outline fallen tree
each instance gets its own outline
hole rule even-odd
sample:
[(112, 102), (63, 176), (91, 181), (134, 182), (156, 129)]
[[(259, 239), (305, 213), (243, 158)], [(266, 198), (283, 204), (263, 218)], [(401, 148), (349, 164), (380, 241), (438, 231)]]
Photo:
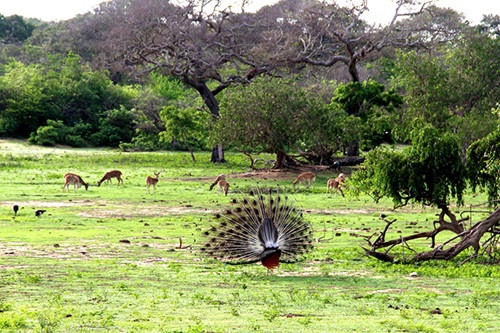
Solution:
[[(389, 221), (385, 216), (381, 217), (386, 223), (384, 230), (377, 235), (376, 239), (372, 240), (375, 234), (365, 238), (368, 246), (363, 248), (368, 255), (383, 261), (393, 262), (397, 259), (390, 251), (397, 247), (405, 247), (413, 251), (413, 256), (404, 260), (416, 261), (441, 260), (452, 260), (467, 249), (474, 249), (473, 257), (478, 255), (480, 249), (490, 250), (495, 249), (500, 231), (495, 227), (500, 219), (500, 211), (496, 211), (483, 221), (479, 222), (467, 229), (464, 222), (469, 220), (469, 217), (457, 218), (449, 208), (450, 199), (455, 198), (457, 207), (464, 204), (463, 195), (467, 187), (468, 175), (466, 168), (461, 159), (459, 141), (454, 135), (449, 133), (441, 134), (430, 125), (425, 125), (415, 131), (412, 140), (412, 146), (400, 151), (385, 149), (377, 149), (368, 153), (365, 161), (357, 172), (351, 175), (348, 181), (351, 193), (362, 192), (369, 195), (377, 202), (384, 197), (392, 198), (395, 210), (411, 203), (440, 209), (439, 217), (427, 231), (388, 240), (389, 231), (395, 220)], [(432, 250), (419, 253), (411, 248), (409, 243), (419, 239), (429, 239)], [(443, 231), (450, 231), (455, 235), (442, 244), (436, 246), (436, 236)], [(485, 235), (491, 236), (483, 242)], [(490, 201), (495, 197), (489, 196)]]
[[(395, 262), (395, 257), (388, 252), (397, 245), (409, 246), (410, 241), (418, 239), (431, 239), (433, 250), (414, 254), (410, 261), (418, 262), (432, 260), (451, 260), (455, 258), (464, 251), (470, 248), (474, 249), (473, 257), (477, 256), (481, 248), (488, 250), (497, 243), (493, 240), (500, 234), (500, 230), (495, 227), (500, 220), (500, 209), (496, 210), (484, 220), (477, 223), (467, 230), (464, 230), (464, 222), (470, 219), (468, 216), (464, 218), (458, 219), (447, 208), (443, 208), (442, 212), (439, 216), (439, 220), (434, 222), (435, 228), (432, 230), (390, 240), (386, 240), (386, 235), (390, 227), (397, 220), (392, 220), (382, 219), (387, 223), (384, 229), (378, 236), (375, 241), (371, 241), (372, 236), (366, 238), (369, 248), (363, 247), (366, 254), (383, 261), (391, 262)], [(435, 246), (435, 238), (437, 234), (445, 230), (453, 231), (457, 234), (442, 244)], [(481, 241), (485, 235), (489, 235), (489, 238), (481, 244)], [(457, 239), (461, 239), (453, 245), (446, 247)], [(445, 215), (450, 217), (450, 222), (444, 220)]]

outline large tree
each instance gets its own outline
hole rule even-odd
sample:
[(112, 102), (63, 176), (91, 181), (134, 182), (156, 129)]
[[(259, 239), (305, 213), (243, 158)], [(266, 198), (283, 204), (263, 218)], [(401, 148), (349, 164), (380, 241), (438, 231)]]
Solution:
[[(441, 134), (438, 130), (429, 125), (417, 122), (412, 133), (412, 145), (401, 151), (396, 151), (388, 149), (376, 149), (367, 154), (366, 159), (359, 171), (354, 173), (349, 181), (353, 190), (363, 192), (371, 196), (376, 202), (382, 198), (387, 197), (393, 200), (395, 209), (410, 204), (419, 204), (440, 209), (439, 218), (433, 225), (433, 230), (407, 236), (398, 235), (396, 239), (390, 240), (386, 239), (388, 229), (395, 221), (387, 221), (387, 226), (378, 236), (375, 241), (367, 239), (370, 248), (365, 250), (370, 255), (390, 262), (395, 258), (387, 253), (396, 245), (409, 246), (408, 242), (417, 239), (431, 239), (434, 248), (436, 235), (445, 230), (450, 231), (460, 236), (465, 236), (464, 219), (457, 218), (450, 208), (452, 198), (458, 206), (463, 204), (463, 195), (467, 186), (467, 173), (460, 156), (460, 146), (457, 137), (450, 133)], [(414, 259), (427, 260), (427, 256), (417, 257)]]
[(412, 120), (419, 117), (442, 131), (447, 131), (457, 133), (461, 141), (462, 153), (464, 160), (469, 145), (476, 140), (481, 138), (493, 131), (497, 123), (498, 115), (490, 111), (497, 105), (500, 92), (500, 78), (497, 73), (500, 72), (500, 41), (485, 34), (464, 35), (460, 40), (448, 46), (441, 48), (440, 52), (426, 53), (412, 52), (401, 54), (396, 62), (394, 82), (397, 88), (405, 93), (406, 107), (401, 110), (398, 129), (399, 139), (408, 140), (408, 131), (411, 127)]
[[(101, 45), (118, 60), (136, 72), (158, 70), (165, 74), (180, 78), (184, 83), (198, 92), (213, 118), (219, 118), (219, 103), (216, 97), (220, 92), (235, 83), (247, 83), (264, 73), (271, 71), (273, 67), (266, 57), (252, 51), (254, 45), (247, 40), (253, 36), (260, 36), (259, 25), (253, 16), (245, 13), (235, 13), (221, 1), (188, 0), (179, 6), (170, 1), (150, 0), (115, 0), (101, 4), (94, 17), (95, 21), (113, 23)], [(223, 160), (223, 156), (215, 156), (213, 160)], [(239, 5), (244, 6), (247, 1), (242, 1)]]
[(263, 152), (276, 154), (276, 162), (274, 166), (277, 169), (283, 168), (289, 151), (294, 150), (301, 145), (304, 138), (312, 135), (307, 131), (327, 118), (319, 118), (320, 115), (327, 111), (326, 105), (310, 91), (299, 87), (293, 81), (275, 79), (271, 80), (261, 79), (248, 86), (240, 86), (227, 90), (221, 104), (221, 119), (216, 123), (212, 133), (213, 141), (220, 141), (246, 152), (259, 153)]
[(416, 0), (395, 0), (394, 15), (389, 23), (370, 24), (364, 18), (372, 5), (370, 1), (362, 5), (339, 6), (336, 1), (284, 0), (275, 5), (262, 8), (257, 14), (263, 17), (267, 17), (280, 33), (274, 33), (267, 38), (266, 50), (281, 62), (296, 66), (309, 65), (335, 69), (340, 65), (347, 70), (350, 81), (357, 82), (365, 80), (361, 73), (363, 63), (380, 57), (384, 49), (431, 49), (435, 46), (453, 39), (465, 25), (463, 17), (451, 10), (430, 6), (428, 2)]

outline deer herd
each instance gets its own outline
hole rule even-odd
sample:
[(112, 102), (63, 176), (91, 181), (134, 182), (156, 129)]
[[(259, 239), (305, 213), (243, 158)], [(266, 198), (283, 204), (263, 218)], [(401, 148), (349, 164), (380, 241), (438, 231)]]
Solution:
[[(89, 185), (79, 175), (72, 173), (66, 173), (64, 176), (64, 180), (63, 193), (66, 189), (70, 191), (69, 186), (72, 184), (75, 192), (83, 185), (87, 191)], [(340, 173), (336, 178), (332, 178), (327, 181), (326, 195), (330, 194), (330, 196), (339, 192), (343, 197), (344, 195), (342, 185), (346, 179), (346, 175), (344, 173)], [(303, 172), (292, 183), (293, 188), (296, 192), (298, 184), (303, 184), (308, 188), (315, 184), (316, 174), (312, 172)], [(209, 187), (211, 191), (216, 185), (218, 190), (218, 196), (223, 192), (226, 197), (230, 186), (226, 179), (226, 174), (220, 174)], [(103, 182), (112, 183), (111, 179), (116, 178), (119, 185), (123, 185), (122, 172), (118, 170), (113, 170), (105, 173), (97, 183), (98, 188)], [(153, 187), (153, 192), (155, 192), (161, 171), (157, 172), (154, 172), (155, 177), (149, 176), (146, 177), (146, 192), (151, 193), (149, 188)]]
[[(69, 185), (73, 185), (75, 193), (83, 185), (87, 191), (89, 186), (80, 176), (73, 173), (66, 173), (63, 178), (64, 178), (63, 193), (66, 189), (70, 192)], [(106, 172), (102, 178), (96, 183), (99, 188), (103, 182), (112, 183), (112, 178), (116, 178), (119, 185), (123, 185), (122, 172), (118, 170), (111, 170), (113, 171)], [(151, 185), (154, 191), (159, 180), (159, 176), (160, 172), (154, 173), (155, 177), (148, 176), (146, 179), (146, 190), (149, 194)]]

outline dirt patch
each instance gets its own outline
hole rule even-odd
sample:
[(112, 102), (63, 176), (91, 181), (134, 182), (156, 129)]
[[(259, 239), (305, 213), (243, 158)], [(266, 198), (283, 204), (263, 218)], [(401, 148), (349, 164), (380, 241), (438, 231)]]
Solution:
[[(65, 202), (57, 202), (35, 201), (22, 201), (23, 207), (63, 207), (84, 206), (92, 206), (96, 205), (105, 204), (105, 201), (80, 200)], [(0, 202), (0, 206), (11, 206), (14, 204), (19, 204), (19, 201), (13, 202), (6, 201), (4, 202)]]

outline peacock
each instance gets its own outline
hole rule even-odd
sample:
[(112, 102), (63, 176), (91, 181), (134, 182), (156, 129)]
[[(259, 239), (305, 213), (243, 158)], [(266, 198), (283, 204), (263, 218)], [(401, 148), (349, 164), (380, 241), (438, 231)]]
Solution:
[(303, 215), (301, 209), (296, 209), (290, 199), (286, 195), (280, 194), (279, 190), (255, 188), (250, 191), (249, 195), (242, 195), (241, 199), (233, 199), (232, 203), (234, 207), (228, 208), (215, 215), (219, 222), (203, 233), (207, 240), (201, 250), (205, 252), (210, 256), (227, 263), (239, 264), (261, 262), (263, 266), (271, 270), (279, 266), (280, 262), (292, 262), (297, 260), (300, 255), (304, 254), (312, 249), (312, 229), (311, 224), (303, 220)]

